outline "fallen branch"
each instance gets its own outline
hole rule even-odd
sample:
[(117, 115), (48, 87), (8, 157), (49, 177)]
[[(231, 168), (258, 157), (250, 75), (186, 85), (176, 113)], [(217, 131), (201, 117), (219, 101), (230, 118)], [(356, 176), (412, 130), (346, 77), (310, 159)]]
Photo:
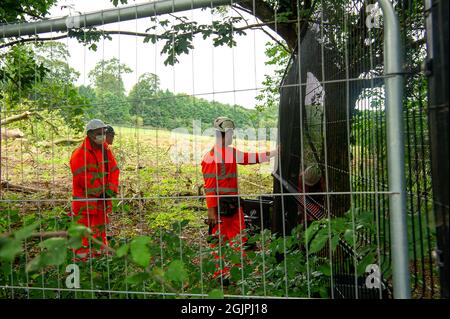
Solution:
[(66, 231), (54, 231), (52, 232), (42, 232), (34, 233), (29, 237), (34, 238), (45, 238), (62, 237), (67, 238), (68, 236), (68, 232)]
[(28, 119), (31, 115), (35, 115), (37, 113), (33, 112), (27, 111), (21, 114), (12, 116), (1, 120), (0, 125), (5, 125), (18, 121), (25, 119)]
[(5, 181), (1, 181), (0, 185), (0, 189), (6, 189), (10, 191), (13, 191), (27, 194), (31, 194), (36, 193), (42, 191), (42, 189), (38, 189), (30, 187), (23, 186), (11, 184), (10, 182)]
[(65, 146), (77, 144), (81, 143), (84, 139), (85, 138), (77, 138), (79, 139), (73, 138), (61, 138), (63, 139), (58, 139), (52, 142), (48, 141), (42, 142), (42, 145), (45, 147), (49, 147), (53, 145), (67, 145)]
[(58, 145), (64, 144), (65, 145), (77, 144), (83, 141), (85, 139), (83, 138), (74, 139), (72, 138), (67, 138), (65, 139), (61, 139), (55, 140), (53, 144)]
[(22, 138), (25, 136), (23, 132), (19, 129), (11, 129), (1, 128), (1, 130), (0, 134), (2, 139), (6, 139), (10, 138), (14, 139), (18, 138)]
[[(45, 238), (62, 237), (67, 238), (68, 236), (68, 232), (66, 231), (52, 231), (50, 232), (41, 232), (33, 233), (28, 237), (33, 238)], [(8, 232), (0, 234), (0, 238), (6, 238), (14, 234), (14, 232)]]
[(5, 190), (22, 193), (26, 194), (30, 194), (42, 192), (45, 192), (53, 194), (66, 194), (66, 192), (59, 190), (54, 190), (56, 189), (50, 187), (44, 188), (36, 188), (24, 186), (13, 184), (7, 181), (1, 181), (0, 186), (0, 190)]
[(24, 113), (17, 115), (12, 116), (2, 120), (0, 123), (1, 126), (6, 125), (15, 122), (23, 120), (28, 119), (32, 116), (34, 116), (38, 119), (43, 121), (50, 125), (53, 131), (57, 134), (59, 134), (58, 129), (55, 125), (45, 118), (36, 112), (25, 111)]

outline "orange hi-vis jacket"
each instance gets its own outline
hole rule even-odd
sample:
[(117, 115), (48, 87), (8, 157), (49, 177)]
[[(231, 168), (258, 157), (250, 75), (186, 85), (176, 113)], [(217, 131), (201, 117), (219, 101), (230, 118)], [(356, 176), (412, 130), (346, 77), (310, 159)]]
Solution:
[(72, 195), (74, 200), (72, 203), (72, 213), (75, 215), (101, 215), (106, 211), (108, 214), (112, 209), (111, 200), (106, 200), (106, 207), (104, 207), (105, 201), (97, 200), (103, 193), (107, 195), (112, 191), (115, 195), (118, 191), (119, 175), (120, 172), (115, 159), (111, 151), (106, 143), (103, 144), (103, 148), (94, 149), (88, 137), (86, 137), (81, 146), (73, 152), (70, 161), (70, 166), (73, 176), (73, 182)]
[[(247, 165), (251, 164), (255, 164), (268, 161), (269, 159), (265, 153), (252, 153), (242, 152), (232, 147), (222, 147), (215, 145), (209, 152), (204, 155), (202, 163), (201, 162), (204, 181), (204, 186), (206, 197), (207, 208), (218, 207), (218, 195), (234, 195), (238, 194), (238, 185), (237, 164)], [(231, 239), (241, 232), (245, 227), (242, 207), (239, 213), (231, 216), (220, 216), (222, 222), (220, 228), (220, 233), (226, 238)], [(217, 231), (219, 224), (213, 229), (213, 234)]]
[[(112, 200), (105, 200), (100, 198), (104, 193), (106, 198), (110, 197), (111, 190), (115, 194), (118, 192), (119, 172), (115, 158), (105, 142), (102, 148), (94, 149), (88, 137), (86, 137), (82, 145), (73, 152), (70, 161), (70, 167), (73, 175), (72, 208), (72, 214), (76, 216), (81, 215), (78, 223), (90, 228), (93, 232), (93, 238), (100, 237), (104, 247), (108, 245), (107, 241), (106, 232), (103, 225), (109, 224), (108, 215), (112, 210)], [(77, 256), (73, 261), (87, 261), (88, 256), (97, 256), (102, 254), (94, 250), (95, 251), (91, 251), (88, 238), (84, 237), (82, 240), (82, 247), (74, 251)]]

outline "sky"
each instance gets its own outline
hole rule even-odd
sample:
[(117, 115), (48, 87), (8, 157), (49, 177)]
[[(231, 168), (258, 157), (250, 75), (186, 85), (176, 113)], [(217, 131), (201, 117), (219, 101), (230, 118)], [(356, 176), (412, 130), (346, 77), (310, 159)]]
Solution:
[[(264, 53), (266, 43), (273, 40), (262, 31), (248, 30), (246, 36), (238, 36), (236, 40), (237, 46), (233, 48), (223, 47), (214, 47), (211, 39), (202, 40), (201, 36), (197, 36), (194, 41), (194, 49), (187, 55), (179, 57), (180, 62), (173, 67), (164, 65), (165, 56), (160, 55), (163, 42), (155, 44), (149, 43), (143, 43), (143, 38), (126, 35), (113, 35), (111, 40), (101, 40), (98, 44), (97, 52), (88, 49), (74, 39), (64, 39), (59, 41), (67, 44), (71, 56), (67, 59), (70, 65), (81, 73), (77, 84), (89, 84), (88, 72), (102, 59), (109, 59), (115, 57), (132, 69), (133, 73), (122, 75), (127, 93), (137, 81), (140, 75), (146, 72), (154, 73), (160, 76), (161, 89), (168, 89), (173, 92), (194, 95), (204, 99), (218, 101), (224, 103), (241, 105), (247, 108), (255, 108), (255, 96), (259, 94), (257, 89), (261, 89), (265, 74), (273, 75), (273, 66), (265, 66), (266, 57)], [(69, 14), (69, 9), (60, 9), (65, 5), (71, 5), (74, 12), (85, 13), (114, 7), (110, 0), (63, 0), (50, 10), (50, 17), (61, 17)], [(148, 18), (105, 25), (104, 29), (136, 32), (143, 32), (153, 24)], [(212, 22), (212, 17), (209, 11), (193, 10), (182, 13), (187, 17), (202, 23)], [(149, 2), (140, 0), (131, 0), (127, 5)], [(248, 23), (256, 23), (255, 17), (244, 15), (251, 19)]]

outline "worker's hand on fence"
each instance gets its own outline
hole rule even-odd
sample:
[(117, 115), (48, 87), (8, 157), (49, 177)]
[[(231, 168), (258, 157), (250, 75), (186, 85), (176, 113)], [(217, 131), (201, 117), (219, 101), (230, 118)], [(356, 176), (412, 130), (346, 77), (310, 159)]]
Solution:
[(106, 195), (104, 192), (102, 193), (97, 197), (100, 199), (106, 199)]
[(278, 155), (280, 151), (280, 147), (278, 146), (276, 149), (272, 150), (267, 154), (269, 158), (275, 157), (278, 156)]
[(208, 224), (212, 227), (214, 227), (217, 223), (217, 216), (216, 209), (214, 208), (208, 208)]

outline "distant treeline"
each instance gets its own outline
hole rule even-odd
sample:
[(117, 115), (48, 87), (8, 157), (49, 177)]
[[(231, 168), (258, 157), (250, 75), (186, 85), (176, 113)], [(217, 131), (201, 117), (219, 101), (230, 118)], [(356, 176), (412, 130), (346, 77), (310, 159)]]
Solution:
[(258, 127), (262, 114), (255, 110), (249, 109), (236, 105), (232, 105), (209, 101), (204, 99), (184, 94), (175, 94), (167, 90), (158, 90), (151, 92), (137, 92), (136, 87), (139, 83), (129, 92), (128, 96), (118, 96), (112, 93), (101, 94), (97, 95), (94, 89), (90, 87), (80, 87), (80, 93), (85, 96), (90, 103), (85, 112), (89, 117), (93, 117), (100, 118), (110, 123), (117, 124), (133, 125), (171, 129), (182, 127), (191, 129), (194, 121), (212, 125), (214, 119), (219, 116), (227, 116), (235, 120), (237, 126), (243, 128), (254, 127)]

